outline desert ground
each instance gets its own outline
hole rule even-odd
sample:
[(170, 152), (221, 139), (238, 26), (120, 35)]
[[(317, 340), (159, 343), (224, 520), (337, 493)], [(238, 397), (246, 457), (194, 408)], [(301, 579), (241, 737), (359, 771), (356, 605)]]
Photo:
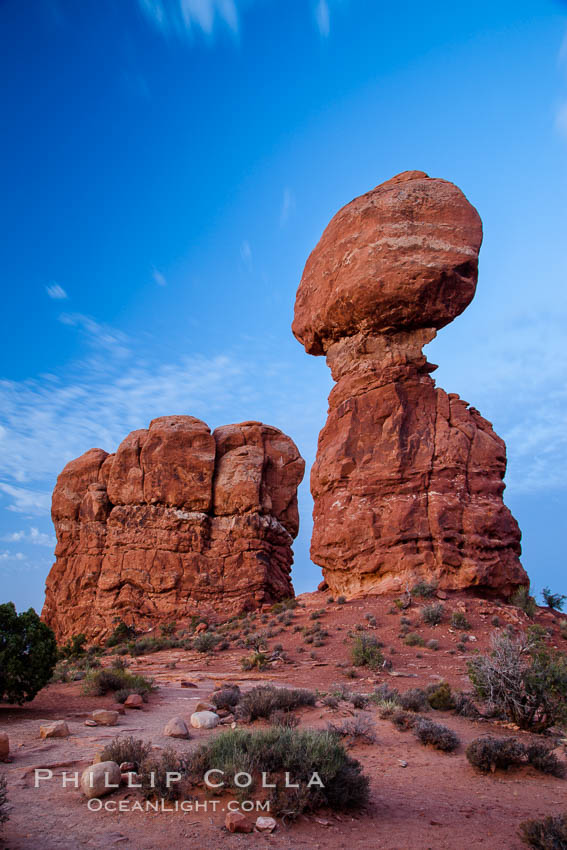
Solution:
[[(454, 753), (444, 753), (422, 745), (410, 731), (400, 731), (370, 703), (361, 712), (346, 698), (333, 709), (320, 704), (298, 710), (301, 727), (325, 728), (361, 714), (372, 719), (374, 742), (344, 740), (350, 754), (361, 762), (372, 788), (367, 809), (351, 814), (323, 810), (278, 822), (274, 833), (230, 834), (224, 825), (228, 795), (219, 797), (215, 812), (90, 812), (80, 789), (61, 786), (62, 773), (84, 770), (102, 748), (117, 735), (138, 737), (160, 748), (171, 746), (184, 753), (227, 727), (222, 725), (212, 730), (192, 729), (189, 741), (166, 738), (162, 730), (169, 719), (180, 714), (187, 722), (198, 700), (205, 700), (220, 683), (238, 683), (243, 692), (260, 683), (315, 689), (321, 697), (343, 685), (353, 693), (368, 694), (384, 682), (402, 691), (446, 680), (455, 691), (471, 691), (466, 662), (474, 652), (488, 650), (491, 632), (510, 626), (522, 630), (535, 623), (547, 629), (551, 644), (566, 650), (567, 643), (559, 628), (564, 616), (541, 608), (532, 620), (514, 606), (463, 594), (447, 594), (444, 621), (435, 626), (424, 625), (419, 613), (424, 601), (415, 599), (407, 610), (399, 611), (389, 597), (371, 597), (339, 604), (322, 591), (299, 596), (292, 625), (284, 626), (270, 613), (268, 624), (275, 632), (272, 642), (284, 645), (284, 658), (257, 672), (243, 672), (240, 661), (247, 652), (237, 646), (207, 654), (177, 648), (128, 659), (129, 669), (154, 678), (157, 687), (140, 710), (126, 710), (115, 727), (84, 725), (93, 709), (110, 706), (113, 696), (83, 696), (81, 681), (48, 685), (30, 704), (0, 707), (0, 729), (10, 736), (11, 760), (1, 768), (8, 780), (10, 818), (0, 835), (0, 846), (12, 850), (103, 847), (150, 848), (190, 847), (199, 850), (261, 846), (284, 848), (338, 848), (373, 847), (388, 850), (453, 850), (480, 848), (519, 850), (523, 846), (517, 834), (520, 821), (566, 811), (567, 781), (524, 767), (483, 775), (471, 766), (464, 755), (467, 744), (476, 737), (490, 733), (528, 740), (535, 737), (504, 722), (485, 718), (471, 719), (450, 712), (428, 711), (428, 716), (446, 725), (458, 735), (461, 744)], [(379, 637), (391, 666), (375, 672), (359, 666), (353, 679), (348, 632), (358, 627)], [(317, 621), (328, 634), (323, 646), (313, 649), (296, 626), (312, 626), (314, 611), (322, 611)], [(438, 641), (438, 649), (406, 645), (399, 629), (402, 616), (411, 620), (410, 629), (425, 639)], [(41, 722), (65, 719), (71, 732), (68, 738), (39, 739)], [(464, 651), (461, 632), (450, 626), (450, 613), (462, 610), (470, 625)], [(141, 800), (138, 791), (123, 787), (104, 800)], [(35, 768), (52, 769), (53, 779), (34, 787)], [(548, 736), (561, 760), (565, 760), (565, 743), (559, 735)], [(268, 723), (260, 719), (247, 726), (257, 728)], [(102, 657), (103, 666), (112, 663), (112, 654)]]

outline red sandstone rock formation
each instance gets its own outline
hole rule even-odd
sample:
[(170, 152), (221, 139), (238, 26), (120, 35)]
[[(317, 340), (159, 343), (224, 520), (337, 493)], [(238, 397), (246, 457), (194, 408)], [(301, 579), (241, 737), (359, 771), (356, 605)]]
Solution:
[(204, 422), (189, 416), (172, 416), (155, 419), (146, 430), (133, 431), (112, 455), (95, 448), (67, 464), (57, 480), (52, 503), (52, 516), (57, 534), (56, 561), (48, 577), (43, 617), (54, 629), (59, 641), (84, 631), (90, 640), (103, 638), (111, 631), (116, 617), (143, 627), (185, 618), (193, 614), (226, 616), (293, 595), (290, 573), (293, 560), (291, 544), (298, 531), (297, 488), (303, 477), (304, 462), (292, 440), (277, 429), (254, 421), (225, 426), (211, 432)]
[(452, 589), (473, 588), (504, 595), (529, 581), (520, 564), (520, 530), (502, 500), (506, 462), (505, 445), (482, 416), (459, 397), (437, 388), (429, 373), (434, 370), (421, 348), (467, 307), (475, 293), (482, 226), (479, 215), (456, 186), (415, 171), (403, 173), (348, 204), (334, 216), (307, 262), (297, 294), (293, 332), (310, 354), (325, 354), (336, 384), (329, 397), (328, 419), (319, 437), (317, 457), (311, 473), (311, 488), (314, 499), (314, 527), (311, 548), (312, 560), (321, 566), (331, 593), (349, 595), (402, 590), (421, 579), (437, 580), (441, 588)]

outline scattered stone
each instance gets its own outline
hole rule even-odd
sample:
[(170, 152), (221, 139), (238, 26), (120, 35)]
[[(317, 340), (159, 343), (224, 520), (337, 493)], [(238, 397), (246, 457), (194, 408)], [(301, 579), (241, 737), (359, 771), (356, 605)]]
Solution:
[(267, 832), (271, 833), (276, 829), (277, 823), (275, 819), (271, 817), (261, 816), (256, 818), (255, 826), (256, 830), (260, 832)]
[(123, 762), (119, 765), (121, 773), (126, 773), (131, 772), (135, 770), (135, 764), (132, 762)]
[(117, 725), (119, 716), (117, 711), (114, 711), (106, 709), (99, 709), (92, 712), (92, 719), (95, 721), (96, 725), (112, 726)]
[(49, 738), (64, 738), (69, 736), (70, 732), (67, 723), (63, 719), (49, 723), (40, 725), (40, 737), (44, 739)]
[(210, 711), (200, 711), (192, 714), (190, 719), (191, 725), (195, 728), (209, 729), (214, 728), (219, 724), (220, 720), (219, 716), (215, 713)]
[(196, 705), (194, 710), (195, 712), (206, 711), (216, 712), (216, 706), (209, 702), (203, 701), (199, 701)]
[(400, 767), (405, 768), (408, 766), (408, 762), (404, 760), (400, 759), (398, 761)]
[(207, 631), (208, 626), (206, 623), (202, 622), (200, 623), (199, 623), (195, 629), (195, 633), (198, 634)]
[(129, 695), (124, 703), (125, 708), (137, 709), (141, 709), (143, 705), (143, 698), (138, 694), (134, 693)]
[(0, 761), (4, 761), (9, 758), (10, 749), (9, 742), (9, 736), (5, 732), (0, 732)]
[(125, 709), (123, 704), (119, 703), (114, 703), (109, 706), (109, 709), (113, 711), (117, 711), (119, 715), (125, 715), (126, 713)]
[(112, 761), (106, 761), (94, 764), (88, 767), (83, 773), (81, 777), (81, 789), (87, 798), (97, 798), (113, 792), (121, 784), (121, 774), (120, 769), (117, 763)]
[(227, 830), (233, 833), (249, 833), (253, 831), (253, 825), (249, 819), (243, 813), (236, 811), (227, 813), (225, 820), (225, 826)]
[(183, 688), (198, 688), (198, 685), (192, 682), (184, 680), (183, 679), (180, 683), (180, 687)]
[(186, 739), (190, 737), (188, 728), (184, 720), (180, 716), (175, 716), (168, 721), (164, 729), (163, 735), (170, 737)]
[(84, 725), (90, 727), (96, 727), (97, 725), (96, 721), (95, 721), (92, 719), (87, 719), (86, 721), (85, 719)]

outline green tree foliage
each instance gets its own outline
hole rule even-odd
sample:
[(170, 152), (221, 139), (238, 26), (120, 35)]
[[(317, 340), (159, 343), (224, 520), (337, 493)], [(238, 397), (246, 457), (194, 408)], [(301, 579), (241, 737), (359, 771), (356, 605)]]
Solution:
[(57, 659), (57, 646), (54, 634), (51, 628), (41, 621), (33, 608), (18, 615), (12, 602), (0, 605), (0, 701), (21, 704), (25, 701), (30, 701), (50, 681)]

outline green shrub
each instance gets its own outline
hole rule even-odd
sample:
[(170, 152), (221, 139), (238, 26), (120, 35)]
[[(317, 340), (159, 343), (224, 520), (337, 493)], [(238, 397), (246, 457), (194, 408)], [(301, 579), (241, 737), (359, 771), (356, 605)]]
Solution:
[(441, 724), (437, 723), (425, 718), (419, 718), (414, 728), (414, 733), (420, 742), (425, 745), (430, 745), (439, 750), (449, 752), (453, 751), (458, 748), (460, 741), (457, 735), (447, 727)]
[(476, 718), (480, 715), (478, 709), (474, 703), (472, 694), (463, 692), (460, 692), (454, 696), (455, 704), (454, 708), (455, 714), (469, 718)]
[(80, 633), (67, 640), (65, 644), (59, 648), (58, 654), (60, 659), (73, 659), (78, 658), (86, 653), (85, 645), (87, 640), (85, 633)]
[(193, 639), (193, 643), (192, 645), (193, 649), (201, 653), (209, 653), (213, 651), (219, 642), (219, 638), (210, 632), (202, 632)]
[(346, 603), (346, 597), (342, 595), (336, 599), (337, 604), (342, 605)]
[(117, 736), (105, 746), (101, 753), (101, 761), (114, 761), (119, 765), (124, 762), (132, 762), (135, 766), (135, 770), (138, 770), (143, 761), (149, 756), (152, 750), (152, 745), (141, 740), (134, 739), (132, 736), (128, 737), (123, 737)]
[(431, 708), (440, 711), (447, 711), (451, 710), (455, 707), (455, 703), (450, 685), (445, 681), (438, 684), (434, 684), (429, 686), (426, 691), (428, 701)]
[(355, 709), (363, 709), (367, 706), (368, 702), (368, 698), (366, 695), (359, 693), (353, 693), (350, 697), (350, 701), (352, 705)]
[(88, 672), (83, 682), (83, 693), (87, 695), (102, 696), (110, 692), (118, 692), (126, 690), (130, 693), (137, 693), (143, 696), (149, 694), (155, 687), (152, 680), (141, 675), (131, 674), (127, 670), (115, 668), (105, 668)]
[(106, 645), (109, 649), (136, 637), (135, 629), (131, 626), (128, 626), (124, 621), (119, 620), (111, 634), (106, 641)]
[(444, 606), (440, 603), (434, 603), (424, 607), (421, 612), (423, 622), (429, 625), (436, 625), (442, 622), (444, 613)]
[(548, 587), (545, 587), (542, 592), (543, 599), (548, 607), (552, 610), (562, 611), (567, 596), (560, 594), (552, 593)]
[(401, 731), (406, 731), (413, 728), (417, 724), (418, 719), (414, 713), (402, 710), (392, 712), (391, 719), (394, 725)]
[(180, 773), (184, 776), (187, 772), (187, 762), (171, 748), (167, 748), (158, 754), (149, 753), (140, 764), (139, 781), (142, 787), (141, 792), (147, 799), (154, 798), (172, 801), (181, 797), (182, 783), (174, 781), (171, 774)]
[(298, 607), (298, 603), (295, 598), (291, 597), (280, 601), (276, 603), (270, 608), (273, 613), (279, 613), (287, 611), (292, 610)]
[(173, 622), (165, 623), (160, 625), (160, 629), (161, 635), (165, 637), (174, 635), (176, 631), (177, 626), (176, 622), (172, 621)]
[(402, 709), (408, 711), (419, 712), (425, 710), (428, 706), (427, 695), (425, 691), (419, 688), (412, 688), (398, 696), (398, 701)]
[(333, 709), (337, 709), (338, 707), (339, 701), (337, 697), (331, 694), (322, 697), (321, 702), (323, 706)]
[(33, 608), (18, 615), (12, 602), (0, 605), (0, 701), (19, 704), (32, 700), (36, 695), (50, 680), (57, 661), (57, 646), (53, 630), (40, 620)]
[(491, 655), (487, 656), (480, 655), (468, 663), (469, 676), (478, 696), (487, 702), (496, 713), (516, 723), (520, 728), (540, 732), (556, 724), (567, 722), (567, 657), (559, 651), (550, 649), (541, 641), (521, 635), (516, 638), (506, 633), (493, 635)]
[(463, 612), (459, 611), (453, 611), (451, 617), (451, 626), (456, 629), (460, 630), (467, 631), (471, 629), (471, 625), (466, 616)]
[(269, 716), (269, 722), (273, 725), (277, 725), (288, 728), (296, 728), (299, 724), (299, 719), (293, 712), (282, 709), (275, 709)]
[(0, 826), (8, 820), (9, 816), (7, 810), (8, 797), (7, 794), (7, 784), (6, 779), (4, 775), (0, 774)]
[(316, 694), (312, 691), (305, 689), (301, 689), (278, 687), (271, 685), (259, 685), (254, 687), (242, 696), (238, 710), (240, 715), (252, 721), (258, 718), (267, 718), (276, 710), (292, 711), (302, 706), (314, 706), (316, 701)]
[(365, 634), (355, 635), (351, 648), (351, 660), (354, 666), (366, 666), (373, 670), (379, 669), (382, 665), (384, 659), (380, 647), (380, 643), (374, 636)]
[(225, 709), (229, 710), (238, 704), (241, 697), (240, 689), (238, 685), (228, 685), (213, 693), (211, 697), (211, 702), (215, 705), (217, 709)]
[[(260, 783), (262, 771), (272, 775), (288, 772), (293, 783), (299, 784), (300, 788), (285, 788), (282, 782), (278, 782), (276, 788), (270, 790), (270, 813), (276, 816), (284, 813), (291, 817), (326, 806), (334, 810), (348, 810), (363, 807), (368, 799), (369, 781), (363, 774), (360, 763), (349, 757), (336, 734), (328, 731), (292, 729), (276, 725), (265, 729), (250, 731), (239, 729), (225, 731), (207, 741), (191, 757), (189, 767), (190, 775), (198, 782), (208, 769), (223, 770), (225, 782), (232, 784), (237, 773), (246, 772), (252, 776), (254, 784)], [(323, 786), (308, 783), (314, 773), (318, 774)], [(251, 788), (241, 789), (241, 795), (249, 796)]]
[(405, 637), (404, 642), (406, 645), (411, 647), (418, 646), (422, 647), (425, 646), (425, 641), (422, 636), (415, 632), (411, 632)]
[(427, 641), (426, 646), (429, 649), (436, 651), (438, 651), (439, 647), (439, 641), (435, 639), (431, 639)]
[(472, 741), (467, 748), (466, 755), (469, 762), (482, 772), (487, 773), (499, 769), (504, 769), (521, 764), (525, 757), (525, 748), (516, 738), (495, 738), (491, 736), (483, 736)]
[(437, 590), (438, 584), (435, 582), (420, 581), (414, 585), (411, 591), (412, 595), (424, 598), (430, 598), (434, 596)]
[(529, 617), (533, 617), (537, 611), (537, 605), (534, 597), (529, 594), (529, 586), (520, 586), (509, 599), (511, 603), (525, 612)]
[(567, 846), (567, 813), (566, 815), (552, 816), (545, 817), (541, 820), (529, 820), (525, 821), (520, 824), (520, 836), (523, 843), (534, 850), (566, 850)]
[(241, 670), (248, 671), (255, 669), (262, 670), (267, 666), (268, 658), (266, 654), (261, 652), (255, 652), (248, 656), (241, 659)]
[(557, 757), (550, 746), (542, 742), (535, 742), (527, 746), (526, 753), (528, 763), (540, 772), (560, 778), (565, 775), (565, 765)]

